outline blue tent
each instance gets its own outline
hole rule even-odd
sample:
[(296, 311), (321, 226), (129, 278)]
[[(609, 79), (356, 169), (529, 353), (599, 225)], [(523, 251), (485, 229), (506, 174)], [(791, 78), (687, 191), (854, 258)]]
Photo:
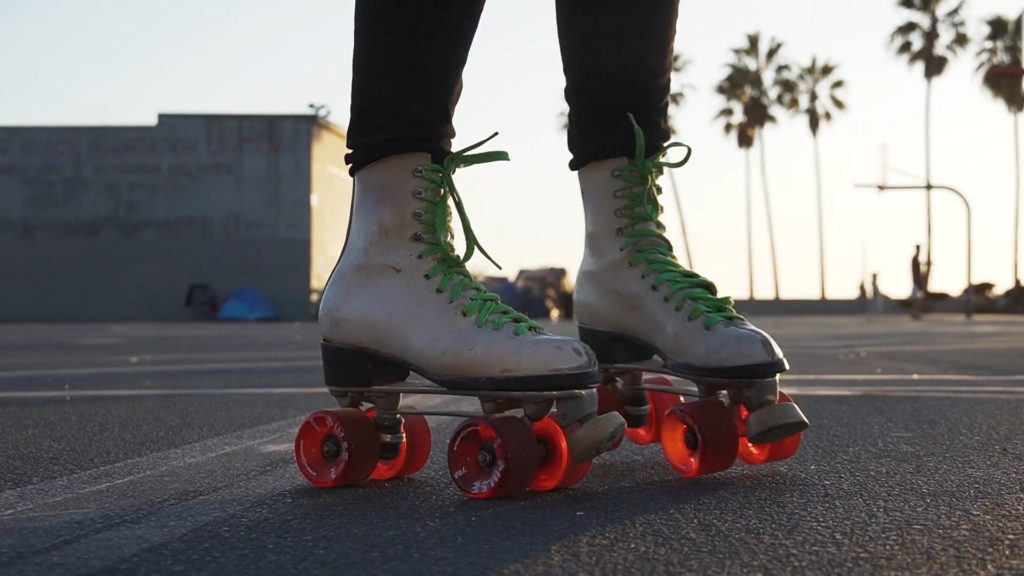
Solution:
[(278, 319), (278, 312), (260, 292), (253, 288), (244, 287), (235, 290), (221, 306), (216, 316), (217, 320), (237, 320), (250, 321), (273, 320)]

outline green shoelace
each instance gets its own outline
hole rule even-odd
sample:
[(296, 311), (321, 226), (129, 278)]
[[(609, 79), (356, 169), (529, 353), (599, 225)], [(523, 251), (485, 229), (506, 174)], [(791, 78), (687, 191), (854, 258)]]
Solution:
[[(630, 267), (643, 266), (641, 277), (645, 279), (653, 275), (652, 291), (666, 287), (665, 302), (675, 301), (675, 311), (680, 311), (690, 302), (688, 319), (692, 321), (703, 316), (705, 325), (709, 329), (720, 324), (744, 318), (735, 311), (732, 298), (717, 296), (717, 289), (713, 283), (696, 273), (681, 266), (674, 255), (671, 243), (664, 235), (665, 227), (659, 220), (661, 208), (658, 198), (662, 191), (657, 182), (665, 168), (678, 168), (687, 163), (692, 151), (689, 146), (676, 142), (667, 144), (662, 151), (647, 158), (644, 135), (632, 114), (627, 114), (634, 131), (636, 153), (633, 162), (617, 168), (616, 173), (629, 186), (615, 190), (616, 197), (625, 198), (627, 202), (616, 213), (630, 222), (618, 230), (624, 239), (620, 247), (622, 251), (631, 251), (629, 262)], [(670, 150), (678, 146), (687, 149), (684, 158), (673, 163), (663, 159)]]
[[(507, 152), (497, 151), (467, 154), (495, 137), (496, 133), (486, 139), (449, 155), (440, 165), (431, 163), (418, 166), (416, 173), (431, 185), (431, 191), (440, 190), (440, 195), (433, 197), (425, 191), (417, 197), (427, 206), (416, 214), (422, 225), (418, 239), (428, 246), (418, 254), (420, 258), (434, 258), (435, 262), (425, 275), (427, 279), (442, 278), (435, 290), (439, 295), (447, 292), (449, 304), (465, 297), (466, 303), (462, 310), (463, 317), (475, 317), (475, 326), (483, 327), (489, 323), (496, 332), (511, 324), (517, 337), (530, 332), (544, 334), (544, 327), (500, 301), (499, 297), (474, 280), (465, 265), (478, 249), (488, 261), (500, 268), (479, 242), (472, 228), (462, 200), (453, 180), (453, 175), (458, 168), (498, 161), (509, 161)], [(449, 199), (459, 217), (466, 240), (465, 254), (460, 257), (452, 241)]]

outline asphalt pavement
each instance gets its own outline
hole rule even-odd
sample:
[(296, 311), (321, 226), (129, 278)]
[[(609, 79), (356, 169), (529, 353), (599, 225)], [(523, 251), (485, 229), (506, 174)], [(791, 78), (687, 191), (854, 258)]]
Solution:
[[(470, 501), (450, 484), (444, 450), (458, 419), (431, 417), (433, 454), (425, 469), (410, 479), (334, 490), (312, 489), (299, 474), (291, 457), (294, 432), (306, 413), (333, 405), (322, 386), (315, 324), (44, 324), (0, 326), (0, 568), (3, 574), (147, 573), (302, 573), (307, 574), (420, 573), (602, 574), (643, 573), (841, 574), (860, 573), (1024, 573), (1024, 441), (1020, 432), (1024, 393), (1024, 318), (981, 316), (972, 321), (950, 316), (917, 321), (894, 317), (779, 317), (755, 319), (778, 338), (794, 369), (782, 381), (812, 422), (794, 459), (757, 468), (739, 463), (726, 472), (693, 481), (675, 476), (657, 446), (626, 445), (596, 461), (588, 477), (577, 488), (505, 501)], [(418, 401), (425, 408), (471, 408), (471, 400), (430, 398)]]

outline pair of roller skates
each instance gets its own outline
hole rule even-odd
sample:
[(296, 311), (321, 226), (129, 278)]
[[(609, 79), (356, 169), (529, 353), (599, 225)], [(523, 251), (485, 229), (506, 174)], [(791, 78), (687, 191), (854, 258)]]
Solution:
[[(594, 457), (619, 447), (624, 437), (639, 445), (659, 443), (670, 466), (683, 477), (692, 478), (719, 472), (731, 467), (737, 458), (752, 466), (787, 459), (797, 452), (806, 420), (786, 393), (776, 390), (777, 399), (751, 412), (747, 402), (759, 394), (772, 394), (773, 379), (747, 382), (706, 381), (690, 388), (663, 376), (644, 378), (641, 366), (613, 365), (603, 369), (604, 383), (596, 387), (554, 391), (481, 391), (457, 390), (405, 382), (371, 385), (405, 376), (409, 368), (323, 344), (327, 386), (343, 408), (312, 413), (301, 426), (295, 441), (295, 458), (300, 471), (312, 485), (324, 488), (358, 484), (368, 480), (392, 480), (416, 474), (427, 462), (432, 446), (432, 435), (426, 416), (467, 417), (451, 435), (447, 450), (448, 469), (457, 488), (472, 499), (515, 497), (527, 491), (541, 492), (573, 487), (587, 476)], [(482, 414), (449, 410), (420, 410), (402, 403), (402, 394), (469, 396), (479, 398)], [(354, 373), (366, 375), (365, 386), (350, 386)]]
[[(490, 258), (477, 241), (452, 178), (456, 168), (508, 158), (503, 152), (470, 153), (479, 143), (434, 165), (426, 154), (408, 154), (382, 159), (356, 173), (352, 217), (345, 248), (322, 299), (320, 317), (325, 380), (341, 408), (313, 413), (301, 426), (295, 441), (295, 460), (302, 474), (315, 486), (330, 487), (408, 476), (423, 468), (432, 443), (427, 415), (465, 416), (448, 443), (448, 467), (455, 485), (470, 498), (496, 498), (571, 487), (586, 477), (594, 458), (618, 446), (625, 434), (638, 444), (660, 441), (670, 464), (684, 476), (699, 476), (727, 468), (738, 457), (750, 462), (776, 460), (793, 455), (807, 422), (796, 406), (778, 392), (777, 377), (787, 366), (773, 340), (734, 312), (730, 299), (717, 297), (713, 283), (678, 265), (660, 222), (657, 179), (664, 167), (682, 165), (663, 160), (664, 152), (646, 157), (638, 125), (636, 158), (595, 162), (579, 171), (587, 225), (586, 249), (574, 297), (582, 341), (550, 335), (542, 327), (504, 304), (471, 277), (464, 264), (477, 251)], [(478, 397), (482, 413), (418, 410), (401, 402), (405, 393)], [(466, 235), (465, 254), (456, 254), (451, 228), (452, 205)], [(664, 380), (643, 380), (644, 371), (681, 376), (697, 385), (692, 389)], [(408, 382), (410, 371), (435, 384)], [(685, 394), (696, 400), (679, 402)]]

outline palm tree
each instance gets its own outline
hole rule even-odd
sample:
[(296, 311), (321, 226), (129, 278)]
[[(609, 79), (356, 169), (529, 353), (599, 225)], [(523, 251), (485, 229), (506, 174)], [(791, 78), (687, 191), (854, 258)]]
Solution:
[[(681, 229), (684, 249), (687, 260), (687, 265), (691, 270), (695, 268), (683, 213), (682, 205), (677, 183), (671, 168), (666, 169), (672, 189), (673, 196)], [(671, 120), (675, 110), (679, 109), (685, 101), (686, 96), (685, 91), (691, 88), (690, 84), (675, 84), (674, 89), (669, 92), (669, 125), (670, 135), (674, 136), (677, 132)], [(684, 73), (690, 62), (683, 54), (677, 51), (673, 54), (671, 66), (671, 74), (674, 81)]]
[(895, 48), (897, 56), (904, 56), (911, 67), (919, 63), (923, 65), (926, 82), (925, 107), (925, 161), (927, 236), (926, 269), (924, 280), (926, 291), (932, 263), (932, 233), (930, 127), (932, 80), (943, 73), (951, 59), (968, 46), (969, 41), (961, 13), (965, 0), (959, 2), (949, 10), (943, 11), (943, 7), (950, 3), (946, 0), (898, 0), (898, 6), (909, 12), (909, 19), (894, 30), (890, 37), (890, 42)]
[(821, 299), (826, 300), (823, 211), (823, 199), (818, 134), (821, 124), (832, 121), (834, 113), (845, 109), (845, 103), (840, 99), (839, 91), (844, 85), (844, 80), (834, 77), (838, 65), (825, 61), (819, 62), (815, 55), (808, 65), (799, 69), (793, 78), (784, 80), (782, 95), (784, 105), (793, 113), (806, 115), (814, 146), (814, 162), (817, 196), (820, 289)]
[(745, 195), (747, 242), (748, 284), (748, 293), (751, 300), (756, 299), (755, 290), (753, 262), (751, 173), (750, 151), (754, 144), (756, 131), (746, 118), (744, 111), (750, 98), (749, 84), (736, 70), (730, 70), (729, 74), (717, 85), (716, 92), (724, 98), (725, 104), (715, 117), (724, 123), (724, 131), (727, 136), (735, 134), (738, 147), (744, 152), (745, 180)]
[(979, 62), (976, 70), (984, 73), (982, 83), (991, 95), (1006, 104), (1013, 117), (1015, 186), (1013, 252), (1013, 277), (1015, 286), (1020, 283), (1019, 264), (1020, 163), (1019, 156), (1019, 115), (1024, 109), (1024, 89), (1022, 85), (1022, 36), (1024, 11), (1013, 20), (998, 15), (987, 20), (988, 32), (977, 55)]
[(779, 278), (773, 221), (767, 175), (764, 130), (767, 124), (777, 122), (773, 110), (785, 100), (784, 95), (789, 73), (789, 66), (780, 59), (782, 43), (773, 38), (769, 40), (767, 49), (762, 50), (760, 33), (747, 34), (747, 44), (733, 50), (733, 61), (728, 66), (728, 73), (715, 90), (726, 100), (726, 105), (715, 117), (724, 120), (726, 134), (736, 132), (739, 145), (746, 155), (748, 247), (748, 260), (751, 298), (753, 298), (751, 219), (749, 151), (756, 141), (759, 149), (762, 186), (766, 207), (775, 299), (779, 299)]

